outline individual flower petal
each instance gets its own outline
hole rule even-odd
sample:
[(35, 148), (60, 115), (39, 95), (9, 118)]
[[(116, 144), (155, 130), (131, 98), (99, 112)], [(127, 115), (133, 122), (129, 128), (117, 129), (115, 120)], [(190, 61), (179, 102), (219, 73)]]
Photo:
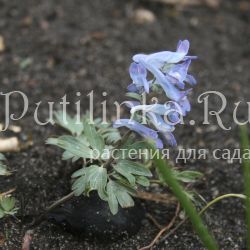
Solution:
[(177, 101), (181, 99), (185, 94), (178, 90), (166, 77), (160, 70), (156, 68), (149, 64), (145, 64), (145, 66), (155, 77), (157, 81), (157, 84), (161, 85), (167, 97), (168, 97), (172, 100)]
[(161, 115), (167, 115), (171, 109), (171, 106), (167, 104), (153, 104), (151, 105), (139, 105), (132, 107), (130, 112), (133, 114), (134, 112), (142, 110), (142, 111), (147, 112), (151, 112)]
[(198, 59), (198, 56), (185, 56), (183, 59), (183, 61), (191, 59), (191, 60), (195, 60)]
[(189, 50), (190, 44), (188, 40), (180, 41), (182, 40), (180, 40), (177, 45), (177, 50), (176, 50), (177, 52), (187, 54)]
[(141, 104), (140, 103), (139, 101), (125, 101), (120, 104), (125, 104), (127, 107), (131, 109), (132, 108)]
[(177, 144), (177, 143), (175, 138), (173, 134), (174, 133), (168, 132), (164, 133), (160, 133), (162, 139), (164, 144), (167, 144), (173, 147), (178, 145)]
[(171, 76), (175, 78), (180, 82), (182, 82), (186, 79), (189, 66), (190, 66), (191, 61), (190, 59), (180, 64), (177, 64), (172, 67), (168, 73)]
[(134, 84), (138, 87), (144, 86), (145, 92), (148, 93), (149, 93), (149, 84), (146, 78), (147, 76), (147, 71), (145, 67), (140, 63), (133, 63), (135, 62), (131, 63), (129, 70), (129, 72)]
[(128, 86), (127, 88), (128, 92), (135, 92), (135, 93), (139, 92), (139, 88), (136, 86), (137, 85), (133, 83), (129, 85)]
[(145, 138), (149, 139), (155, 142), (156, 146), (160, 149), (163, 145), (158, 137), (158, 132), (145, 126), (133, 120), (127, 119), (118, 119), (120, 120), (116, 120), (113, 124), (113, 127), (116, 128), (122, 127), (124, 126), (136, 132)]
[(189, 74), (187, 74), (185, 80), (187, 82), (192, 86), (196, 85), (197, 83), (196, 79), (191, 75)]
[(147, 115), (149, 119), (157, 130), (161, 132), (170, 132), (174, 130), (174, 126), (169, 124), (166, 122), (164, 120), (161, 116), (152, 112), (148, 112), (150, 113), (147, 113)]
[(158, 138), (155, 142), (156, 144), (156, 148), (161, 149), (164, 147), (162, 140)]
[(169, 112), (168, 117), (169, 121), (170, 119), (171, 124), (175, 125), (181, 122), (183, 120), (181, 119), (184, 114), (181, 106), (179, 103), (171, 101), (172, 102), (168, 102), (171, 108), (171, 112)]
[(180, 118), (180, 114), (177, 112), (173, 111), (169, 113), (168, 116), (169, 119), (171, 123), (176, 124), (180, 122), (181, 121)]
[(190, 112), (191, 108), (190, 102), (189, 101), (187, 97), (184, 97), (179, 103), (180, 106), (182, 110), (183, 116), (186, 116), (187, 112)]
[(168, 81), (177, 86), (178, 88), (183, 89), (184, 89), (185, 85), (184, 83), (179, 81), (179, 80), (172, 76), (167, 73), (165, 75)]

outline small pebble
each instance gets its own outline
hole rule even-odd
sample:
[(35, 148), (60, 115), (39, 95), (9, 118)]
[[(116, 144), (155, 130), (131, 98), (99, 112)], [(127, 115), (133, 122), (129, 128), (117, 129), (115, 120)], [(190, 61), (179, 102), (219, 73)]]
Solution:
[(0, 52), (3, 52), (5, 49), (5, 44), (3, 36), (0, 35)]
[(136, 23), (141, 24), (147, 23), (151, 23), (155, 22), (156, 18), (153, 12), (149, 10), (145, 9), (138, 9), (134, 11), (134, 19)]

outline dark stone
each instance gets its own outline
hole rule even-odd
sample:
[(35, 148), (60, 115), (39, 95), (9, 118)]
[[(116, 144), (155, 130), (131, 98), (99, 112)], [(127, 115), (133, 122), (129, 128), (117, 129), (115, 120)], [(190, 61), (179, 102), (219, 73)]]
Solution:
[(136, 234), (139, 230), (141, 226), (141, 223), (145, 215), (144, 209), (136, 202), (134, 207), (123, 209), (119, 207), (119, 211), (116, 215), (112, 215), (109, 208), (108, 203), (100, 199), (95, 193), (91, 193), (90, 197), (83, 197), (85, 196), (76, 197), (67, 203), (48, 214), (48, 220), (74, 234), (81, 234), (87, 238), (92, 238), (104, 240), (112, 240), (127, 236)]

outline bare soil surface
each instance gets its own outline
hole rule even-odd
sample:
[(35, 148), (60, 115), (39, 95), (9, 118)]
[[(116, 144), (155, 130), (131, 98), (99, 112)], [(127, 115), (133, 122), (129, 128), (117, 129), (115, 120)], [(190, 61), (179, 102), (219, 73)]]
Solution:
[[(16, 0), (1, 0), (0, 5), (0, 35), (4, 38), (5, 50), (0, 53), (0, 90), (5, 93), (16, 90), (24, 92), (29, 97), (29, 110), (24, 118), (14, 124), (22, 127), (21, 140), (31, 136), (35, 145), (18, 153), (7, 153), (8, 163), (14, 175), (0, 180), (0, 191), (16, 187), (15, 197), (19, 200), (20, 209), (18, 213), (18, 218), (37, 215), (42, 209), (70, 191), (70, 175), (77, 166), (61, 161), (61, 151), (45, 144), (45, 140), (61, 131), (53, 126), (37, 126), (34, 121), (35, 103), (42, 101), (38, 118), (44, 122), (48, 114), (48, 101), (56, 101), (58, 108), (62, 97), (66, 94), (70, 104), (68, 108), (70, 115), (75, 113), (75, 102), (81, 98), (82, 113), (89, 108), (87, 94), (94, 88), (95, 108), (96, 117), (101, 114), (101, 102), (106, 98), (102, 96), (103, 90), (107, 92), (107, 104), (110, 118), (115, 110), (112, 102), (125, 100), (126, 86), (130, 83), (128, 68), (133, 54), (140, 52), (147, 53), (164, 50), (174, 50), (178, 40), (188, 38), (191, 43), (191, 53), (200, 58), (193, 64), (191, 71), (197, 76), (198, 84), (191, 95), (192, 110), (187, 120), (196, 120), (196, 126), (187, 125), (176, 127), (176, 137), (180, 148), (207, 148), (211, 150), (219, 148), (239, 148), (238, 128), (233, 122), (233, 114), (234, 102), (247, 101), (250, 95), (249, 83), (250, 79), (249, 67), (250, 59), (250, 10), (239, 1), (223, 1), (219, 9), (212, 9), (205, 6), (190, 7), (179, 10), (166, 5), (141, 1), (89, 0), (83, 1), (77, 0), (73, 1), (61, 0), (50, 1)], [(47, 250), (114, 249), (134, 249), (148, 244), (159, 231), (149, 220), (145, 220), (138, 234), (128, 238), (109, 243), (94, 242), (68, 233), (48, 222), (43, 223), (35, 230), (32, 242), (32, 249)], [(205, 160), (193, 160), (178, 163), (178, 168), (199, 170), (204, 173), (204, 179), (195, 185), (195, 188), (207, 201), (223, 193), (240, 193), (243, 189), (241, 165), (235, 160), (232, 165), (225, 160), (216, 160), (212, 156)], [(220, 244), (221, 249), (246, 249), (243, 202), (236, 199), (228, 199), (214, 206), (207, 214), (204, 219)], [(214, 118), (211, 125), (203, 125), (203, 104), (197, 103), (197, 98), (201, 93), (212, 90), (222, 92), (227, 98), (228, 104), (222, 116), (225, 127), (231, 126), (231, 130), (226, 131), (220, 128)], [(164, 242), (157, 245), (154, 249), (187, 250), (197, 250), (204, 249), (192, 229), (190, 223), (186, 223)], [(0, 222), (0, 231), (4, 236), (4, 242), (0, 249), (9, 250), (20, 249), (25, 228), (24, 223), (12, 218), (7, 218)], [(150, 203), (145, 206), (162, 224), (168, 224), (174, 213), (174, 208)], [(155, 22), (138, 24), (132, 19), (134, 9), (142, 7), (153, 12), (156, 18)], [(11, 102), (11, 109), (17, 116), (22, 110), (22, 100), (14, 96)], [(0, 96), (0, 120), (4, 121), (5, 116), (4, 105), (4, 96)], [(247, 106), (242, 105), (237, 116), (243, 120), (247, 118)], [(217, 99), (211, 97), (210, 108), (217, 110), (221, 103)], [(81, 92), (81, 97), (76, 96), (77, 91)]]

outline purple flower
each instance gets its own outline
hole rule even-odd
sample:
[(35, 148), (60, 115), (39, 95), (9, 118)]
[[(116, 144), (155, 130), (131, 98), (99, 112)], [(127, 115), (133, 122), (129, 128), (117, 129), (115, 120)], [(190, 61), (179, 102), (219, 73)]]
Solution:
[(176, 146), (177, 144), (174, 136), (172, 132), (175, 129), (173, 125), (170, 125), (166, 122), (164, 120), (161, 116), (151, 112), (147, 114), (148, 117), (153, 124), (154, 126), (159, 132), (164, 143), (165, 144), (167, 144), (171, 146)]
[[(131, 119), (119, 119), (112, 125), (116, 128), (124, 126), (136, 132), (142, 136), (151, 140), (153, 140), (158, 148), (162, 148), (164, 143), (172, 146), (176, 146), (176, 141), (172, 132), (175, 128), (175, 125), (182, 121), (182, 116), (186, 116), (191, 109), (190, 103), (187, 96), (191, 89), (184, 90), (186, 82), (192, 86), (196, 85), (196, 79), (191, 75), (187, 73), (192, 60), (196, 58), (195, 56), (188, 56), (189, 47), (190, 45), (188, 40), (179, 41), (175, 52), (167, 51), (160, 52), (147, 55), (143, 54), (138, 54), (132, 57), (134, 62), (130, 65), (129, 72), (132, 79), (133, 83), (128, 86), (128, 91), (142, 94), (142, 92), (156, 91), (159, 95), (157, 85), (160, 85), (163, 90), (170, 101), (163, 104), (159, 103), (151, 104), (147, 104), (136, 101), (124, 102), (131, 110), (129, 111), (133, 114), (138, 111), (142, 111), (147, 117), (146, 121), (148, 125), (148, 127), (137, 122)], [(148, 81), (148, 71), (152, 74), (153, 78)], [(150, 129), (151, 125), (155, 129)], [(167, 120), (162, 119), (167, 117)]]
[[(146, 76), (147, 78), (147, 71), (145, 67), (140, 63), (136, 63), (135, 62), (131, 63), (129, 70), (130, 75), (133, 81), (134, 86), (135, 84), (136, 89), (139, 89), (140, 87), (144, 87), (145, 92), (148, 93), (149, 93), (149, 81), (148, 83)], [(131, 91), (134, 92), (136, 91)]]
[(181, 108), (183, 116), (186, 116), (187, 112), (190, 112), (191, 108), (190, 102), (189, 101), (187, 97), (185, 96), (184, 98), (179, 101), (179, 104)]
[(188, 40), (183, 40), (185, 41), (179, 41), (176, 52), (167, 51), (159, 52), (148, 55), (142, 54), (138, 54), (134, 56), (133, 55), (133, 60), (138, 63), (142, 61), (146, 62), (146, 64), (149, 64), (159, 69), (159, 68), (163, 67), (166, 63), (170, 64), (177, 63), (181, 61), (186, 58), (189, 48), (190, 45)]
[(113, 127), (116, 128), (122, 127), (124, 126), (136, 132), (145, 138), (149, 139), (155, 142), (156, 147), (159, 148), (163, 148), (163, 144), (161, 140), (158, 137), (158, 132), (145, 126), (133, 120), (127, 119), (118, 119), (120, 120), (116, 120), (113, 124)]
[(186, 94), (185, 92), (181, 91), (174, 86), (164, 74), (164, 73), (155, 67), (149, 64), (145, 64), (145, 62), (143, 62), (141, 63), (146, 65), (144, 66), (154, 75), (156, 79), (156, 83), (160, 85), (163, 89), (167, 97), (168, 97), (172, 100), (177, 101), (184, 97)]
[(169, 124), (163, 120), (162, 116), (161, 116), (152, 112), (148, 112), (150, 113), (147, 113), (147, 117), (148, 117), (150, 121), (158, 131), (163, 132), (171, 132), (175, 129), (173, 125)]
[(133, 114), (135, 112), (141, 110), (145, 112), (152, 112), (161, 115), (166, 115), (172, 110), (171, 105), (167, 104), (152, 104), (150, 105), (140, 105), (134, 106), (132, 107), (130, 112)]
[(164, 133), (160, 133), (162, 139), (164, 144), (167, 144), (173, 147), (177, 146), (177, 143), (175, 138), (172, 132), (168, 132)]
[[(188, 68), (192, 59), (196, 58), (192, 56), (187, 56), (188, 51), (190, 45), (188, 39), (183, 41), (179, 41), (176, 52), (166, 51), (151, 54), (147, 55), (143, 54), (138, 54), (133, 57), (134, 62), (136, 62), (143, 70), (143, 73), (140, 73), (140, 78), (145, 80), (140, 80), (140, 84), (144, 84), (145, 91), (149, 90), (148, 83), (146, 77), (145, 68), (149, 71), (154, 75), (155, 79), (154, 83), (161, 85), (161, 86), (165, 92), (166, 96), (172, 100), (177, 101), (181, 100), (187, 93), (185, 91), (181, 91), (178, 89), (182, 89), (185, 87), (184, 80), (192, 85), (196, 83), (194, 78), (190, 75), (187, 74)], [(135, 75), (139, 75), (134, 73), (133, 80), (139, 82)], [(138, 72), (142, 70), (141, 69), (139, 70), (132, 70)], [(146, 90), (145, 85), (148, 85)]]

